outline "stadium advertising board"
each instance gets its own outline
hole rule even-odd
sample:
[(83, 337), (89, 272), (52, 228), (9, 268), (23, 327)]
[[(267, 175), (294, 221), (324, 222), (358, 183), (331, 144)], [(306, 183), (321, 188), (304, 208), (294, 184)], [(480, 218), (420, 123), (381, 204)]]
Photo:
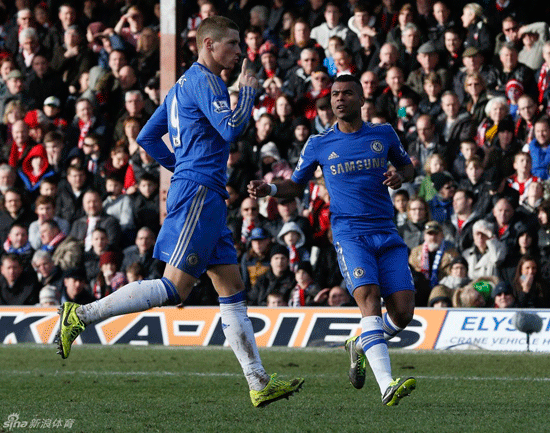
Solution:
[[(77, 344), (189, 345), (212, 346), (227, 345), (223, 331), (218, 307), (188, 307), (180, 309), (168, 307), (111, 318), (87, 327), (84, 333), (76, 340)], [(390, 347), (413, 349), (438, 349), (478, 347), (491, 350), (526, 350), (525, 335), (513, 329), (510, 321), (514, 311), (478, 310), (443, 310), (418, 308), (410, 325), (389, 343)], [(253, 325), (259, 347), (326, 347), (342, 345), (348, 337), (360, 334), (360, 315), (356, 308), (249, 308), (249, 316)], [(58, 329), (58, 317), (56, 309), (33, 307), (1, 307), (0, 312), (0, 342), (7, 344), (28, 342), (52, 344)], [(543, 330), (531, 338), (531, 350), (550, 351), (550, 311), (537, 311), (543, 320)]]
[[(489, 350), (512, 351), (524, 351), (527, 347), (527, 334), (517, 331), (513, 325), (514, 310), (461, 310), (448, 310), (446, 317), (435, 345), (433, 349), (466, 348), (479, 348)], [(542, 331), (534, 334), (530, 337), (530, 351), (537, 351), (550, 352), (550, 310), (532, 310), (529, 312), (536, 312), (542, 319)]]

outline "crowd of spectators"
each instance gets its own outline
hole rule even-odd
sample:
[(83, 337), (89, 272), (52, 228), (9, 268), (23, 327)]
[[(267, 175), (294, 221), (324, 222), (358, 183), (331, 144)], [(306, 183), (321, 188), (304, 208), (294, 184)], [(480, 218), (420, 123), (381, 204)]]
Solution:
[[(227, 166), (228, 226), (232, 230), (250, 305), (287, 306), (331, 306), (354, 305), (342, 281), (331, 237), (329, 198), (320, 169), (300, 199), (250, 199), (245, 190), (250, 179), (274, 180), (289, 178), (310, 135), (324, 132), (336, 122), (330, 103), (330, 85), (335, 76), (348, 73), (359, 77), (366, 100), (361, 112), (364, 122), (392, 124), (412, 160), (416, 172), (415, 181), (392, 193), (396, 226), (408, 247), (418, 306), (443, 307), (550, 307), (550, 75), (549, 4), (539, 0), (522, 7), (517, 0), (483, 0), (480, 4), (435, 0), (358, 2), (261, 0), (220, 1), (202, 0), (185, 3), (185, 29), (182, 35), (182, 74), (197, 58), (196, 30), (202, 19), (220, 13), (233, 19), (241, 28), (242, 51), (262, 84), (247, 131), (231, 147)], [(159, 165), (135, 142), (141, 128), (160, 103), (160, 4), (154, 0), (86, 0), (79, 2), (16, 0), (14, 5), (0, 1), (0, 246), (0, 305), (56, 305), (68, 299), (84, 304), (103, 297), (130, 281), (161, 276), (164, 264), (151, 256), (159, 227)], [(218, 300), (207, 277), (200, 278), (185, 305), (214, 305)], [(233, 108), (238, 100), (237, 68), (223, 73)], [(336, 163), (334, 170), (349, 171)]]

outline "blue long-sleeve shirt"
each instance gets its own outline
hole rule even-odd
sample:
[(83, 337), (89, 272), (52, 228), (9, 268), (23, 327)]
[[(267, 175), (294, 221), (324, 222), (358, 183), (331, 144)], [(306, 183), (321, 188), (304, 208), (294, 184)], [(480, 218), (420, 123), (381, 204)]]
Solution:
[[(152, 116), (139, 134), (137, 141), (157, 162), (174, 173), (172, 180), (183, 179), (192, 180), (211, 189), (218, 191), (222, 196), (227, 197), (225, 187), (227, 180), (226, 168), (229, 151), (229, 144), (237, 140), (249, 121), (253, 106), (256, 90), (251, 87), (240, 88), (238, 106), (231, 112), (228, 90), (222, 79), (214, 74), (204, 66), (195, 62), (169, 91), (165, 99)], [(173, 154), (161, 139), (167, 132), (174, 151)]]

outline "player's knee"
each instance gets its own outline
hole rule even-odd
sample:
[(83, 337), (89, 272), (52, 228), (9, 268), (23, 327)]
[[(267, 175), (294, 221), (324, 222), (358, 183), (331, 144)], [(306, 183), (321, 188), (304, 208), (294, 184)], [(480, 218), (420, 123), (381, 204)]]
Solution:
[(414, 311), (408, 308), (403, 308), (395, 312), (394, 317), (392, 317), (392, 321), (400, 328), (404, 329), (412, 320), (414, 315)]

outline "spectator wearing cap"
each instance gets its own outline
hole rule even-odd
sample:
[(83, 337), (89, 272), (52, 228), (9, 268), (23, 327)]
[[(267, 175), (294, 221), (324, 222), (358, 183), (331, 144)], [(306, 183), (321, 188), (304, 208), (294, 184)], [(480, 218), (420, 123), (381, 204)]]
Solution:
[(517, 308), (517, 304), (513, 293), (513, 289), (511, 285), (505, 281), (501, 281), (493, 288), (491, 296), (492, 296), (494, 303), (494, 308)]
[(160, 104), (160, 78), (156, 75), (147, 81), (144, 91), (148, 97), (145, 102), (145, 110), (148, 112), (154, 112)]
[(58, 294), (54, 286), (47, 285), (42, 288), (39, 293), (39, 306), (44, 307), (49, 307), (58, 306), (59, 304)]
[(92, 295), (84, 270), (77, 268), (71, 268), (64, 273), (63, 282), (63, 290), (60, 303), (69, 302), (74, 302), (82, 305), (92, 303), (97, 299)]
[(497, 276), (498, 272), (498, 268), (505, 258), (507, 250), (505, 243), (498, 240), (493, 233), (495, 229), (493, 224), (485, 220), (477, 220), (473, 227), (473, 233), (474, 245), (463, 252), (463, 256), (468, 263), (468, 277), (473, 280), (479, 278), (493, 276)]
[(507, 43), (502, 46), (499, 53), (500, 65), (497, 66), (497, 85), (495, 91), (504, 96), (507, 83), (511, 80), (516, 80), (522, 84), (526, 94), (535, 95), (536, 93), (536, 85), (533, 71), (528, 67), (518, 61), (518, 50), (512, 43)]
[(1, 261), (0, 272), (0, 305), (33, 305), (37, 303), (40, 286), (37, 280), (35, 272), (23, 272), (23, 267), (19, 255), (9, 253), (3, 255), (0, 260)]
[(434, 188), (438, 192), (428, 203), (432, 219), (440, 223), (449, 222), (452, 214), (453, 214), (453, 197), (456, 190), (456, 184), (452, 176), (444, 172), (439, 172), (431, 175), (431, 178)]
[(419, 95), (424, 95), (424, 79), (430, 72), (435, 72), (441, 81), (442, 88), (446, 90), (449, 79), (447, 70), (443, 68), (438, 68), (439, 56), (435, 43), (432, 41), (427, 41), (418, 48), (416, 57), (420, 67), (412, 71), (407, 78), (406, 84)]
[(125, 274), (126, 273), (120, 271), (121, 259), (120, 254), (112, 251), (108, 251), (101, 254), (99, 262), (99, 273), (91, 285), (93, 295), (96, 299), (100, 299), (112, 293), (128, 283)]
[(448, 275), (440, 280), (440, 284), (441, 284), (452, 290), (457, 289), (466, 285), (472, 281), (468, 276), (468, 264), (466, 260), (461, 256), (456, 256), (451, 262), (449, 266), (449, 275)]
[(308, 306), (316, 304), (315, 299), (321, 290), (321, 288), (313, 279), (313, 271), (310, 261), (299, 262), (295, 272), (295, 278), (297, 283), (290, 293), (288, 305), (292, 307)]
[(464, 66), (455, 75), (453, 81), (453, 89), (462, 104), (466, 98), (465, 87), (464, 87), (466, 76), (473, 73), (479, 73), (484, 80), (486, 89), (489, 91), (493, 91), (497, 84), (498, 72), (494, 66), (489, 61), (485, 61), (483, 55), (479, 49), (475, 47), (467, 47), (462, 54), (462, 62)]
[(342, 13), (340, 4), (329, 0), (324, 7), (324, 22), (318, 26), (314, 27), (311, 31), (311, 37), (316, 40), (319, 45), (325, 50), (325, 56), (329, 58), (330, 54), (328, 49), (329, 45), (329, 39), (333, 36), (338, 36), (343, 40), (346, 47), (352, 48), (357, 38), (355, 34), (348, 27), (341, 23)]
[(4, 118), (4, 111), (7, 103), (14, 100), (20, 101), (22, 105), (27, 109), (31, 109), (36, 108), (36, 101), (33, 95), (29, 93), (28, 89), (25, 85), (25, 78), (21, 71), (14, 69), (6, 76), (5, 82), (6, 86), (6, 91), (0, 98), (0, 119)]
[(261, 227), (257, 227), (252, 230), (250, 235), (249, 242), (240, 262), (240, 270), (246, 290), (249, 291), (256, 283), (259, 277), (265, 274), (270, 268), (270, 253), (272, 245), (272, 241), (271, 236), (267, 230)]
[(75, 93), (79, 87), (78, 78), (84, 71), (88, 71), (94, 65), (93, 54), (85, 44), (80, 31), (76, 25), (72, 25), (65, 29), (63, 36), (63, 44), (56, 47), (54, 50), (51, 63), (52, 70), (61, 76), (70, 93)]
[(428, 301), (428, 307), (433, 308), (448, 308), (452, 307), (452, 290), (448, 287), (442, 283), (437, 285), (431, 290)]
[(247, 297), (250, 305), (254, 305), (265, 306), (267, 302), (267, 296), (271, 293), (280, 293), (286, 301), (288, 301), (290, 292), (296, 285), (294, 274), (289, 267), (289, 254), (288, 250), (285, 246), (277, 244), (273, 246), (270, 252), (270, 269), (258, 278), (256, 283), (247, 294)]
[(450, 263), (460, 255), (451, 243), (445, 240), (442, 226), (436, 221), (430, 221), (425, 225), (424, 234), (424, 242), (420, 245), (412, 249), (409, 258), (409, 264), (414, 272), (415, 284), (417, 290), (416, 297), (416, 306), (426, 306), (430, 291), (439, 283), (439, 281), (449, 274)]
[(43, 105), (43, 111), (46, 117), (46, 120), (52, 125), (59, 131), (65, 131), (68, 126), (68, 122), (65, 118), (61, 116), (61, 102), (59, 98), (55, 96), (49, 96), (44, 99)]

